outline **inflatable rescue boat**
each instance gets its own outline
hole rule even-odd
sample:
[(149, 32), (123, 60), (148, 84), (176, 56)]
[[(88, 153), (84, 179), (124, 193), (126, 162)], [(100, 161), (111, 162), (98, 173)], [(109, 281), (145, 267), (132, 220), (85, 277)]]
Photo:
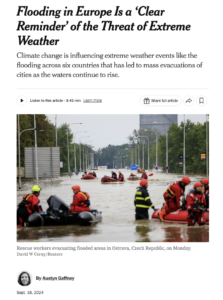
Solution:
[[(170, 213), (164, 216), (164, 222), (175, 223), (185, 224), (189, 223), (187, 221), (188, 212), (186, 211), (177, 211)], [(209, 211), (205, 211), (204, 213), (204, 217), (206, 225), (209, 225)], [(159, 214), (160, 209), (157, 210), (152, 213), (152, 218), (160, 220), (159, 219), (158, 212)]]
[(140, 180), (142, 178), (140, 178), (135, 175), (131, 175), (126, 179), (132, 181)]
[(90, 174), (84, 176), (80, 179), (85, 180), (91, 179), (95, 179), (97, 178), (92, 175), (88, 175)]
[(30, 227), (47, 226), (71, 225), (78, 225), (89, 226), (97, 223), (102, 220), (102, 213), (93, 208), (92, 207), (90, 211), (86, 211), (78, 213), (70, 213), (70, 207), (57, 196), (51, 196), (47, 201), (49, 207), (46, 212), (36, 213), (29, 216), (27, 225)]
[(108, 182), (113, 183), (122, 183), (125, 181), (120, 181), (119, 179), (115, 179), (108, 176), (104, 176), (101, 180), (102, 183), (110, 183)]

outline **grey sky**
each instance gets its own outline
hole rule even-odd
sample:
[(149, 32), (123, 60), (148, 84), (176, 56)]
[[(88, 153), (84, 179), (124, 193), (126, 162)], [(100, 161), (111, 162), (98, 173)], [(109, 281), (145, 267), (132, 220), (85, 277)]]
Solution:
[[(91, 137), (82, 138), (81, 141), (83, 143), (90, 144), (91, 140), (95, 150), (108, 146), (109, 144), (114, 145), (120, 145), (128, 142), (127, 137), (132, 133), (134, 129), (139, 129), (139, 114), (131, 115), (78, 115), (68, 115), (57, 114), (57, 124), (58, 128), (63, 123), (71, 124), (69, 123), (84, 123), (81, 125), (69, 125), (73, 133), (80, 131), (87, 131), (87, 133), (77, 133), (76, 136), (75, 142), (79, 143), (81, 137), (85, 136), (89, 136)], [(196, 122), (204, 123), (206, 119), (206, 115), (196, 114), (189, 114), (191, 115), (186, 115), (186, 119), (189, 119), (193, 122), (198, 123)], [(55, 115), (47, 115), (51, 123), (55, 124)], [(183, 115), (178, 115), (178, 124), (183, 120)]]

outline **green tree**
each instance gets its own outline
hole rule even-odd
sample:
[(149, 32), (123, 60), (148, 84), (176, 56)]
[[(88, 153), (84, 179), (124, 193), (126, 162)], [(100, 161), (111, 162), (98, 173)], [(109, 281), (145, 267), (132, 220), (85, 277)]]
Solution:
[[(44, 128), (44, 131), (37, 131), (37, 143), (38, 147), (54, 147), (55, 145), (55, 128), (53, 124), (51, 124), (46, 115), (40, 114), (42, 115), (36, 115), (36, 127), (39, 128)], [(21, 161), (21, 165), (23, 168), (24, 164), (24, 148), (27, 147), (34, 147), (35, 145), (34, 130), (29, 130), (24, 132), (23, 132), (20, 137), (20, 141)], [(20, 127), (20, 134), (23, 130), (27, 129), (31, 129), (34, 128), (34, 115), (19, 115)], [(18, 154), (18, 138), (17, 140), (17, 156)], [(17, 138), (18, 136), (18, 122), (17, 124)], [(17, 158), (17, 167), (18, 165), (18, 156)], [(18, 121), (18, 117), (17, 115), (17, 119)]]
[[(185, 126), (185, 150), (186, 156), (185, 155), (186, 166), (186, 173), (206, 173), (206, 161), (201, 161), (200, 156), (201, 154), (206, 153), (206, 123), (202, 124), (198, 123), (196, 124), (187, 119)], [(179, 155), (183, 155), (183, 134), (184, 126), (183, 121), (179, 126), (176, 124), (171, 125), (168, 132), (168, 151), (169, 171), (182, 173), (182, 167), (179, 167)], [(165, 168), (166, 162), (166, 136), (159, 136), (159, 165)], [(209, 129), (209, 123), (208, 125), (208, 131)]]

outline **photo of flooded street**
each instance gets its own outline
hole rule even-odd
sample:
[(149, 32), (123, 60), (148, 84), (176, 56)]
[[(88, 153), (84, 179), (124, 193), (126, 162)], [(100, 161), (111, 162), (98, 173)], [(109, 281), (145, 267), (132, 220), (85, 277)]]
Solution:
[(208, 130), (209, 126), (208, 115), (143, 115), (18, 115), (19, 133), (17, 157), (17, 241), (22, 242), (32, 241), (39, 242), (159, 242), (209, 242), (209, 199)]
[[(150, 220), (141, 220), (135, 221), (134, 202), (134, 197), (137, 185), (139, 187), (139, 181), (131, 182), (127, 180), (123, 183), (108, 183), (102, 184), (100, 179), (105, 175), (110, 173), (108, 169), (107, 171), (96, 171), (98, 179), (92, 180), (81, 180), (81, 175), (77, 176), (75, 175), (70, 178), (64, 176), (59, 178), (53, 183), (45, 184), (44, 181), (40, 183), (42, 190), (40, 200), (44, 211), (48, 208), (47, 201), (48, 197), (55, 194), (69, 205), (72, 203), (72, 192), (71, 187), (75, 184), (80, 184), (82, 191), (88, 191), (92, 205), (92, 207), (96, 208), (102, 212), (102, 222), (90, 227), (78, 226), (78, 225), (29, 228), (30, 227), (19, 228), (17, 232), (17, 240), (20, 242), (34, 241), (43, 242), (209, 242), (209, 225), (189, 227), (185, 224), (162, 223), (157, 219), (151, 219), (152, 209), (149, 210)], [(163, 194), (170, 183), (183, 177), (179, 175), (167, 174), (153, 170), (154, 175), (150, 177), (148, 190), (155, 207), (161, 207), (164, 201)], [(25, 183), (22, 191), (19, 191), (17, 195), (17, 202), (20, 202), (23, 195), (29, 192), (32, 185), (31, 183)], [(190, 176), (192, 184), (187, 187), (187, 191), (193, 186), (193, 182), (201, 180), (201, 177), (195, 176)], [(121, 170), (126, 179), (130, 173), (126, 170)]]

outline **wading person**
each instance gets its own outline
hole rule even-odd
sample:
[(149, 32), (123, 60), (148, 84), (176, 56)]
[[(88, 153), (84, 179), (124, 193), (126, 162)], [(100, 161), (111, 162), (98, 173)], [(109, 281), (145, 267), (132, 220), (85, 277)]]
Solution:
[(206, 194), (202, 193), (202, 183), (198, 182), (194, 184), (194, 192), (189, 193), (186, 199), (187, 204), (186, 205), (188, 213), (188, 217), (187, 218), (188, 222), (188, 226), (194, 226), (196, 222), (200, 225), (199, 226), (205, 225), (204, 214), (205, 209), (207, 206), (205, 195)]
[(77, 212), (90, 211), (90, 207), (89, 209), (90, 203), (90, 197), (88, 193), (80, 191), (80, 186), (78, 185), (73, 185), (72, 188), (74, 196), (73, 197), (73, 201), (71, 205), (71, 213)]
[(148, 210), (149, 208), (153, 208), (155, 212), (156, 209), (151, 201), (147, 188), (148, 188), (148, 181), (146, 180), (141, 180), (140, 183), (140, 187), (138, 187), (136, 192), (134, 200), (135, 210), (135, 218), (136, 220), (145, 219), (149, 219), (149, 215)]
[(40, 201), (38, 198), (38, 197), (40, 194), (41, 189), (39, 186), (35, 185), (32, 188), (32, 193), (24, 196), (22, 202), (18, 205), (17, 214), (17, 227), (22, 227), (28, 220), (29, 215), (33, 214), (35, 212), (40, 212), (42, 211), (42, 207), (39, 205)]
[(181, 181), (176, 182), (168, 187), (163, 196), (164, 196), (165, 203), (159, 213), (159, 218), (163, 223), (163, 219), (166, 214), (179, 210), (181, 209), (180, 197), (184, 195), (185, 191), (185, 186), (189, 184), (191, 182), (189, 178), (186, 176), (184, 177), (183, 177)]
[(31, 284), (31, 281), (30, 276), (27, 272), (23, 272), (19, 275), (18, 282), (21, 286), (27, 286)]

